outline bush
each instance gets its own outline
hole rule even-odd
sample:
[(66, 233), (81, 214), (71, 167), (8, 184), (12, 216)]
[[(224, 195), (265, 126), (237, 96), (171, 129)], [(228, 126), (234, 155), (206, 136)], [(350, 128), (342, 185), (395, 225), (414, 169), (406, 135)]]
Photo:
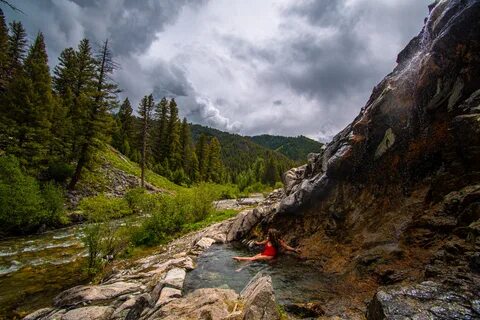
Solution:
[(45, 218), (47, 224), (56, 225), (67, 222), (64, 209), (64, 193), (62, 188), (51, 182), (47, 182), (43, 187), (44, 208), (47, 214)]
[(155, 195), (148, 194), (144, 188), (137, 188), (131, 189), (125, 194), (124, 198), (127, 202), (130, 209), (135, 213), (141, 213), (150, 214), (153, 209), (155, 199)]
[(97, 196), (85, 198), (80, 201), (79, 207), (84, 213), (86, 217), (89, 221), (98, 222), (106, 221), (106, 220), (118, 218), (132, 214), (132, 211), (129, 206), (127, 201), (122, 198), (118, 198), (108, 197), (102, 194)]
[(130, 236), (129, 232), (130, 228), (127, 226), (122, 226), (116, 221), (103, 220), (88, 224), (83, 229), (81, 239), (88, 251), (87, 268), (87, 272), (89, 275), (93, 275), (99, 272), (106, 263), (113, 260), (129, 246), (130, 242)]
[(136, 245), (152, 245), (163, 242), (167, 240), (176, 233), (182, 231), (185, 225), (189, 223), (194, 223), (206, 219), (209, 215), (213, 213), (213, 201), (218, 197), (218, 191), (213, 184), (201, 184), (193, 188), (180, 193), (174, 196), (158, 195), (150, 195), (145, 202), (141, 202), (147, 212), (151, 215), (144, 220), (142, 224), (134, 234), (133, 241)]
[(34, 178), (25, 174), (20, 167), (18, 159), (13, 156), (2, 156), (0, 160), (0, 231), (7, 233), (23, 233), (32, 231), (36, 228), (43, 224), (51, 225), (61, 222), (63, 215), (63, 196), (60, 189), (52, 184), (46, 184), (42, 190), (38, 181)]
[(183, 225), (188, 220), (188, 215), (186, 211), (186, 207), (181, 205), (181, 202), (178, 197), (173, 198), (166, 196), (161, 196), (157, 198), (152, 198), (149, 207), (152, 209), (150, 217), (146, 218), (138, 230), (133, 234), (133, 242), (137, 245), (152, 245), (163, 242), (175, 233), (181, 230)]

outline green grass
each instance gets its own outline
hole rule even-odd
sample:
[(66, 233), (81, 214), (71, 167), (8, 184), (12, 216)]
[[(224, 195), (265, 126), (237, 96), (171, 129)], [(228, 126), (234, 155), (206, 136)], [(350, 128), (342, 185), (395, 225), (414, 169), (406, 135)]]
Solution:
[(227, 210), (215, 211), (209, 215), (203, 220), (193, 223), (189, 223), (185, 225), (184, 226), (184, 233), (186, 233), (194, 231), (199, 230), (215, 223), (220, 222), (226, 220), (235, 216), (240, 212), (239, 210), (231, 209), (225, 209)]
[[(126, 157), (110, 146), (106, 146), (104, 151), (101, 156), (109, 163), (113, 166), (127, 173), (140, 177), (141, 173), (141, 169), (138, 164), (130, 160)], [(170, 181), (164, 177), (157, 174), (147, 169), (145, 172), (145, 181), (153, 185), (158, 188), (166, 190), (175, 192), (184, 190), (185, 188), (174, 183)]]

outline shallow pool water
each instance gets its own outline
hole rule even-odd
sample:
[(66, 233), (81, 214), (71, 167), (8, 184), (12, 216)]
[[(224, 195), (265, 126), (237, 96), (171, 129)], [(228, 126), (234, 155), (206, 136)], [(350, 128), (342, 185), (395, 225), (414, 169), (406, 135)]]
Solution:
[(228, 244), (226, 245), (214, 245), (197, 259), (197, 268), (187, 274), (184, 290), (187, 293), (199, 288), (219, 287), (232, 289), (239, 293), (253, 276), (260, 271), (271, 276), (277, 302), (283, 305), (295, 303), (303, 303), (323, 300), (333, 295), (331, 283), (335, 280), (323, 273), (319, 268), (306, 261), (300, 259), (294, 255), (284, 254), (269, 262), (237, 262), (231, 258), (235, 256), (250, 256), (256, 254), (256, 251), (250, 251), (238, 244)]

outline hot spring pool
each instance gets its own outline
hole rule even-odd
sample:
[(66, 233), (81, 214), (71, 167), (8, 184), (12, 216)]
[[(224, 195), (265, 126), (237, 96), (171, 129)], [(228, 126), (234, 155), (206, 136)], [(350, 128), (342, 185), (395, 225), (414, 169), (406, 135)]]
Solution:
[(188, 293), (199, 288), (219, 287), (232, 289), (239, 293), (253, 276), (260, 271), (271, 276), (277, 302), (283, 305), (320, 301), (324, 301), (333, 295), (331, 284), (333, 280), (316, 267), (306, 261), (303, 261), (294, 255), (284, 254), (269, 262), (237, 262), (231, 258), (235, 256), (250, 256), (256, 254), (256, 251), (250, 251), (238, 244), (228, 244), (224, 245), (214, 245), (200, 256), (197, 261), (197, 267), (186, 275), (184, 293)]

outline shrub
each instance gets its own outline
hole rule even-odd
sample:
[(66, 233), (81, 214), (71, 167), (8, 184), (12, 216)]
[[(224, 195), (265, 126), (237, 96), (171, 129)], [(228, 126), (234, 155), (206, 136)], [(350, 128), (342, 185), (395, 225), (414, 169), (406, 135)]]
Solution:
[(62, 188), (51, 182), (47, 182), (43, 187), (44, 208), (46, 211), (46, 224), (58, 225), (60, 223), (67, 223), (64, 209), (64, 193)]
[(42, 190), (38, 181), (34, 178), (25, 174), (20, 167), (18, 159), (13, 156), (2, 156), (0, 162), (0, 230), (6, 233), (22, 233), (31, 231), (43, 224), (59, 223), (63, 214), (63, 196), (59, 188), (52, 184), (46, 184)]
[(105, 264), (114, 259), (130, 245), (130, 236), (129, 232), (130, 228), (127, 226), (122, 226), (116, 221), (111, 221), (105, 220), (91, 223), (85, 226), (82, 231), (81, 239), (88, 251), (87, 268), (87, 272), (89, 275), (93, 275), (99, 272)]
[(85, 198), (80, 201), (79, 207), (84, 213), (87, 219), (94, 222), (101, 221), (105, 221), (111, 219), (119, 218), (128, 215), (132, 213), (132, 211), (129, 207), (128, 202), (122, 198), (118, 198), (108, 197), (102, 194), (97, 196)]

